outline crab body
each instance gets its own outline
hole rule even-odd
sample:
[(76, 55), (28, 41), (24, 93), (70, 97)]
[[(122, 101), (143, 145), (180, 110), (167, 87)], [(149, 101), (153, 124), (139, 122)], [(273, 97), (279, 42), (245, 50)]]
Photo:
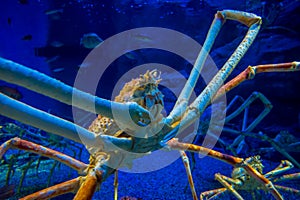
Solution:
[[(138, 132), (133, 130), (128, 129), (124, 130), (119, 127), (123, 125), (114, 120), (104, 116), (99, 115), (92, 123), (88, 129), (98, 135), (110, 135), (119, 138), (130, 138), (133, 142), (132, 146), (129, 150), (129, 152), (117, 152), (123, 157), (124, 163), (119, 163), (119, 167), (123, 166), (131, 167), (133, 159), (135, 159), (158, 149), (162, 147), (159, 142), (163, 139), (164, 135), (159, 133), (168, 133), (171, 129), (166, 126), (162, 128), (163, 122), (163, 117), (161, 113), (163, 106), (163, 96), (158, 88), (158, 84), (160, 80), (160, 73), (156, 70), (148, 71), (143, 75), (138, 78), (132, 80), (124, 85), (118, 96), (115, 97), (115, 101), (124, 103), (127, 102), (134, 102), (146, 109), (151, 113), (151, 123), (142, 132), (139, 128)], [(132, 152), (136, 154), (131, 154), (131, 156), (125, 155)], [(141, 119), (141, 123), (143, 126), (143, 119)], [(101, 150), (105, 153), (105, 148)]]
[[(251, 193), (253, 199), (261, 198), (261, 190), (268, 194), (268, 187), (262, 185), (242, 167), (234, 167), (233, 172), (232, 170), (231, 178), (220, 174), (220, 173), (215, 174), (215, 179), (219, 181), (224, 187), (224, 188), (217, 189), (201, 193), (200, 198), (203, 199), (213, 199), (219, 196), (226, 191), (231, 192), (237, 199), (241, 200), (245, 199), (240, 194), (240, 192), (247, 193)], [(249, 164), (252, 168), (256, 170), (270, 181), (276, 182), (280, 179), (281, 180), (285, 180), (287, 176), (291, 179), (298, 179), (299, 173), (288, 175), (279, 175), (282, 173), (292, 168), (293, 168), (293, 164), (287, 160), (281, 161), (281, 163), (278, 167), (271, 171), (263, 175), (263, 169), (264, 167), (260, 158), (260, 156), (254, 156), (246, 159), (245, 158), (245, 162)], [(275, 185), (275, 187), (284, 191), (292, 193), (299, 195), (299, 190), (294, 189), (292, 188)]]
[[(231, 177), (236, 180), (237, 180), (241, 181), (235, 187), (236, 190), (240, 190), (253, 191), (256, 189), (258, 189), (262, 188), (260, 184), (257, 183), (253, 177), (246, 172), (246, 170), (240, 167), (235, 167), (237, 168), (234, 168), (231, 174)], [(257, 156), (248, 158), (250, 160), (249, 164), (260, 173), (262, 174), (263, 172), (263, 166), (259, 158), (259, 156)], [(247, 162), (247, 158), (246, 161)]]

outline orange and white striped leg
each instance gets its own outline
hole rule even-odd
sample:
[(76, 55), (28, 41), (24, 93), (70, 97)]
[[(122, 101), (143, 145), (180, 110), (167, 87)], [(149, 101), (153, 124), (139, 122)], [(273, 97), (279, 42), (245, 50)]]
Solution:
[(209, 156), (227, 163), (235, 167), (241, 167), (245, 169), (249, 175), (253, 177), (256, 181), (268, 189), (269, 192), (273, 195), (276, 200), (282, 200), (283, 198), (279, 192), (278, 192), (274, 186), (271, 181), (266, 178), (255, 169), (248, 164), (244, 159), (225, 154), (221, 153), (217, 151), (213, 150), (200, 146), (192, 144), (179, 142), (178, 139), (174, 138), (165, 143), (170, 149), (188, 151), (199, 153)]
[(88, 165), (69, 156), (62, 153), (32, 142), (15, 137), (3, 143), (0, 147), (0, 160), (7, 151), (9, 149), (17, 149), (26, 151), (38, 154), (46, 157), (51, 158), (65, 164), (66, 165), (74, 169), (80, 173), (80, 174), (84, 174), (86, 170), (88, 167)]
[(300, 69), (300, 62), (288, 62), (290, 63), (270, 64), (261, 65), (253, 66), (249, 66), (242, 72), (237, 76), (228, 82), (220, 88), (214, 97), (214, 100), (218, 99), (221, 96), (233, 89), (246, 80), (249, 80), (254, 78), (256, 74), (266, 72), (288, 72), (299, 71)]
[(290, 180), (300, 179), (300, 173), (295, 173), (293, 174), (289, 174), (283, 175), (273, 180), (273, 182), (285, 181)]
[(295, 195), (300, 196), (300, 190), (299, 190), (289, 187), (277, 185), (275, 183), (275, 187), (280, 190), (290, 193), (294, 194)]
[(290, 161), (286, 160), (282, 160), (279, 166), (277, 167), (273, 170), (263, 175), (267, 178), (270, 178), (279, 174), (282, 173), (286, 172), (288, 170), (292, 169), (294, 167), (292, 163)]
[(215, 175), (215, 179), (219, 181), (224, 187), (234, 195), (237, 199), (242, 200), (243, 200), (243, 198), (234, 188), (230, 183), (243, 184), (240, 181), (236, 180), (230, 178), (225, 176), (218, 173), (216, 174)]
[(114, 200), (118, 200), (118, 183), (119, 185), (118, 178), (118, 170), (116, 170), (114, 174), (115, 174), (114, 179)]
[(219, 195), (225, 192), (226, 191), (228, 190), (225, 188), (218, 188), (220, 189), (216, 189), (203, 192), (200, 195), (200, 200), (211, 200), (218, 196)]
[(189, 160), (185, 152), (184, 151), (180, 151), (180, 154), (185, 168), (189, 183), (193, 198), (193, 200), (197, 200), (198, 199), (197, 196), (196, 191), (194, 185), (193, 178), (191, 172), (189, 161)]
[(80, 185), (80, 177), (77, 177), (77, 178), (61, 183), (50, 187), (39, 191), (24, 197), (19, 200), (29, 200), (48, 199), (53, 198), (60, 195), (72, 192), (76, 192), (78, 189)]

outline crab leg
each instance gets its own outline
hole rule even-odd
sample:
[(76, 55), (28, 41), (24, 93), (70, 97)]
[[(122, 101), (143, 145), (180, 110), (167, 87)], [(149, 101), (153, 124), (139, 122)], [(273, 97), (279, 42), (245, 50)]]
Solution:
[(185, 169), (187, 174), (190, 187), (192, 194), (194, 200), (195, 200), (199, 199), (197, 197), (196, 191), (195, 189), (193, 180), (190, 167), (189, 160), (185, 152), (184, 151), (180, 151), (180, 153), (182, 160), (184, 164)]
[[(82, 137), (87, 139), (91, 141), (94, 140), (95, 136), (93, 133), (86, 130), (70, 122), (40, 110), (36, 109), (25, 104), (8, 97), (0, 93), (0, 114), (8, 117), (36, 127), (55, 134), (62, 136), (77, 142), (82, 143), (80, 138)], [(80, 137), (78, 133), (82, 134)], [(30, 115), (27, 114), (30, 113)]]
[[(214, 129), (216, 128), (220, 129), (224, 129), (221, 131), (232, 132), (240, 135), (240, 132), (229, 128), (218, 126), (214, 125), (214, 127), (213, 129), (209, 128), (207, 131), (206, 135), (215, 139), (215, 141), (218, 141), (223, 147), (223, 148), (232, 152), (235, 157), (237, 155), (236, 150), (233, 146), (231, 143), (231, 145), (227, 143), (219, 137), (219, 135), (214, 133)], [(246, 102), (245, 101), (243, 98), (237, 95), (232, 99), (226, 108), (226, 110), (228, 110), (238, 101), (242, 103)], [(244, 118), (243, 122), (247, 121)], [(195, 141), (199, 140), (196, 137)], [(226, 123), (226, 119), (229, 119), (226, 117), (225, 121)]]
[(300, 190), (299, 190), (292, 188), (284, 186), (276, 185), (275, 183), (275, 187), (280, 190), (295, 194), (296, 195), (300, 195)]
[(235, 167), (241, 167), (245, 169), (249, 175), (250, 175), (254, 178), (261, 184), (268, 189), (273, 196), (274, 196), (276, 200), (282, 200), (283, 198), (271, 182), (256, 170), (249, 165), (244, 159), (232, 156), (225, 154), (203, 147), (200, 146), (187, 143), (178, 142), (178, 139), (174, 138), (170, 140), (165, 144), (170, 148), (170, 149), (188, 151), (194, 152), (206, 155), (227, 163)]
[(230, 81), (221, 87), (216, 94), (213, 99), (215, 100), (218, 99), (218, 98), (231, 90), (246, 80), (249, 80), (254, 78), (256, 74), (266, 72), (288, 72), (299, 71), (300, 69), (300, 62), (288, 62), (290, 63), (272, 64), (260, 65), (254, 66), (250, 66)]
[(35, 153), (46, 157), (51, 158), (65, 164), (70, 167), (76, 170), (81, 174), (85, 173), (84, 172), (88, 167), (88, 165), (73, 158), (69, 156), (43, 146), (18, 138), (14, 138), (7, 141), (0, 146), (0, 159), (1, 159), (8, 149), (16, 149), (23, 150)]
[(265, 108), (264, 109), (254, 121), (246, 128), (245, 125), (243, 124), (244, 127), (243, 132), (248, 132), (252, 131), (263, 118), (269, 113), (272, 108), (273, 107), (271, 103), (262, 93), (258, 92), (253, 92), (244, 102), (240, 107), (228, 116), (226, 117), (225, 122), (226, 124), (238, 115), (257, 99), (260, 99), (264, 105)]
[(242, 185), (243, 183), (238, 179), (234, 179), (223, 175), (219, 173), (215, 174), (215, 179), (217, 180), (221, 179), (228, 182), (230, 184), (238, 185)]
[(197, 58), (194, 64), (193, 68), (187, 81), (181, 93), (180, 94), (172, 111), (168, 117), (168, 121), (169, 119), (171, 124), (179, 119), (183, 114), (188, 104), (188, 101), (196, 84), (206, 59), (214, 43), (214, 41), (218, 34), (221, 28), (224, 21), (225, 21), (224, 18), (220, 12), (217, 12), (213, 21), (211, 25), (205, 41)]
[(219, 181), (228, 191), (232, 192), (235, 197), (240, 200), (243, 200), (243, 197), (236, 191), (232, 185), (227, 182), (235, 183), (236, 182), (237, 184), (241, 184), (241, 182), (240, 181), (236, 181), (230, 178), (225, 176), (218, 173), (216, 174), (215, 175), (215, 179)]
[(118, 184), (119, 186), (118, 177), (118, 170), (115, 171), (114, 184), (114, 200), (118, 200)]
[[(261, 122), (265, 116), (269, 113), (273, 106), (272, 105), (270, 101), (262, 94), (258, 92), (253, 92), (245, 101), (242, 105), (225, 119), (225, 123), (227, 123), (238, 115), (244, 110), (245, 110), (244, 115), (243, 125), (242, 132), (245, 133), (251, 132), (257, 125), (257, 124)], [(255, 119), (246, 129), (246, 124), (248, 115), (248, 111), (249, 105), (255, 101), (256, 99), (260, 99), (264, 105), (265, 108), (264, 109)], [(231, 145), (229, 145), (229, 149), (232, 149), (240, 143), (245, 137), (245, 135), (241, 134), (243, 135), (240, 135), (235, 139)]]
[(89, 170), (88, 174), (85, 178), (78, 191), (74, 198), (74, 200), (91, 200), (98, 186), (104, 181), (106, 176), (111, 173), (112, 173), (112, 169), (108, 169), (105, 165), (108, 159), (107, 160), (107, 155), (103, 154), (99, 154), (99, 155), (95, 157), (95, 164), (93, 168)]
[(216, 197), (221, 194), (227, 190), (226, 188), (218, 188), (220, 189), (209, 190), (211, 191), (206, 191), (200, 194), (200, 200), (208, 199), (212, 199)]
[(72, 192), (75, 192), (78, 188), (80, 184), (80, 177), (77, 177), (77, 178), (61, 183), (42, 190), (29, 195), (22, 198), (19, 200), (29, 200), (48, 199), (53, 198), (60, 195)]
[(282, 160), (279, 166), (277, 167), (273, 170), (263, 175), (267, 178), (270, 178), (279, 174), (282, 173), (287, 172), (285, 171), (289, 170), (294, 167), (292, 163), (287, 160)]
[[(93, 173), (89, 173), (85, 178), (84, 182), (83, 182), (74, 198), (74, 200), (88, 200), (92, 199), (93, 196), (97, 188), (98, 184), (100, 184), (100, 181), (99, 183), (95, 170)], [(102, 174), (98, 174), (101, 176), (102, 176)]]
[(299, 168), (300, 168), (300, 164), (283, 148), (275, 141), (271, 138), (265, 134), (261, 132), (257, 133), (259, 134), (252, 135), (254, 134), (242, 133), (246, 136), (258, 138), (262, 139), (261, 140), (269, 142), (277, 151), (283, 155), (288, 159), (295, 165)]
[(204, 155), (208, 155), (209, 156), (227, 163), (234, 166), (243, 162), (244, 159), (221, 153), (217, 151), (207, 148), (200, 146), (187, 143), (185, 143), (179, 142), (177, 138), (175, 138), (170, 140), (165, 144), (172, 149), (176, 150), (189, 151), (202, 154)]
[(206, 40), (194, 66), (195, 70), (193, 69), (191, 75), (177, 101), (175, 108), (167, 118), (167, 123), (172, 124), (180, 119), (184, 113), (186, 109), (187, 102), (196, 83), (200, 73), (200, 71), (216, 36), (221, 27), (222, 23), (227, 19), (239, 21), (249, 27), (249, 29), (245, 37), (226, 63), (196, 100), (192, 104), (188, 109), (191, 110), (197, 109), (198, 111), (191, 112), (190, 117), (184, 121), (182, 125), (185, 126), (185, 124), (191, 124), (205, 109), (214, 95), (244, 55), (252, 43), (256, 36), (260, 28), (261, 22), (261, 18), (253, 14), (238, 11), (230, 10), (219, 11), (215, 16), (215, 18), (208, 34)]
[(261, 18), (255, 15), (247, 13), (228, 10), (224, 10), (226, 11), (219, 12), (224, 16), (225, 20), (227, 18), (236, 20), (249, 26), (249, 30), (243, 40), (221, 69), (202, 92), (190, 106), (189, 106), (180, 123), (180, 128), (184, 129), (192, 123), (198, 118), (199, 118), (210, 103), (213, 97), (226, 79), (231, 73), (250, 46), (255, 38), (259, 30), (261, 23)]
[[(43, 111), (34, 108), (21, 102), (15, 100), (4, 95), (0, 93), (0, 114), (19, 121), (26, 124), (39, 128), (48, 132), (56, 134), (74, 141), (80, 143), (84, 143), (88, 148), (92, 146), (95, 147), (103, 148), (108, 151), (115, 146), (112, 143), (125, 149), (129, 150), (132, 144), (130, 139), (126, 139), (122, 138), (119, 139), (112, 136), (107, 135), (103, 135), (97, 136), (93, 133), (79, 126), (68, 121), (55, 116)], [(30, 115), (27, 114), (30, 113)]]
[(6, 59), (0, 57), (0, 79), (14, 84), (20, 85), (34, 91), (49, 97), (53, 98), (69, 105), (72, 105), (90, 112), (96, 113), (113, 119), (114, 117), (111, 109), (116, 109), (116, 112), (123, 114), (117, 117), (125, 122), (128, 121), (128, 116), (123, 113), (129, 111), (132, 118), (137, 125), (141, 117), (146, 123), (150, 122), (149, 112), (145, 109), (135, 103), (127, 103), (125, 104), (114, 102), (97, 97), (74, 88), (63, 83), (44, 74), (21, 65)]
[[(281, 148), (285, 153), (286, 151), (287, 156), (286, 156), (289, 160), (293, 162), (293, 164), (297, 166), (299, 168), (300, 164), (298, 163), (297, 165), (297, 161), (295, 159), (291, 159), (288, 157), (289, 155), (291, 157), (289, 154), (289, 152), (300, 152), (300, 142), (296, 142), (294, 143), (282, 146)], [(274, 147), (269, 147), (261, 148), (260, 147), (259, 152), (275, 152), (277, 149), (273, 146)]]
[(300, 173), (293, 173), (295, 174), (290, 174), (284, 175), (273, 180), (273, 182), (276, 182), (289, 180), (300, 179)]
[(277, 191), (272, 182), (265, 177), (256, 170), (253, 168), (248, 164), (243, 163), (241, 167), (243, 167), (247, 172), (250, 176), (251, 176), (258, 182), (262, 185), (273, 195), (276, 200), (283, 200), (283, 198), (279, 192)]

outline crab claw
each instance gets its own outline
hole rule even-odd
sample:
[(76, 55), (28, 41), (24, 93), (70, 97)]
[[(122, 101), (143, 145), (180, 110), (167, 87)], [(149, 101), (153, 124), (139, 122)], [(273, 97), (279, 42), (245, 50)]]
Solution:
[(151, 113), (146, 109), (140, 106), (136, 103), (130, 103), (129, 108), (129, 112), (132, 119), (137, 125), (142, 126), (146, 126), (151, 123)]

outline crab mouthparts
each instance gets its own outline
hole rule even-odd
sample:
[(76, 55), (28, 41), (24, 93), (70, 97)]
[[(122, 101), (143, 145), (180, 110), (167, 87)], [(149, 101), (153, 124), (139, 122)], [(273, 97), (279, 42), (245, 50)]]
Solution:
[(147, 95), (144, 99), (144, 104), (147, 109), (149, 109), (153, 106), (157, 104), (159, 104), (163, 106), (163, 103), (161, 99), (156, 95), (157, 96)]
[(147, 110), (149, 110), (149, 111), (152, 115), (154, 119), (158, 117), (160, 115), (163, 108), (163, 104), (164, 105), (162, 100), (159, 95), (154, 95), (156, 96), (151, 95), (147, 95), (144, 99), (144, 105)]

